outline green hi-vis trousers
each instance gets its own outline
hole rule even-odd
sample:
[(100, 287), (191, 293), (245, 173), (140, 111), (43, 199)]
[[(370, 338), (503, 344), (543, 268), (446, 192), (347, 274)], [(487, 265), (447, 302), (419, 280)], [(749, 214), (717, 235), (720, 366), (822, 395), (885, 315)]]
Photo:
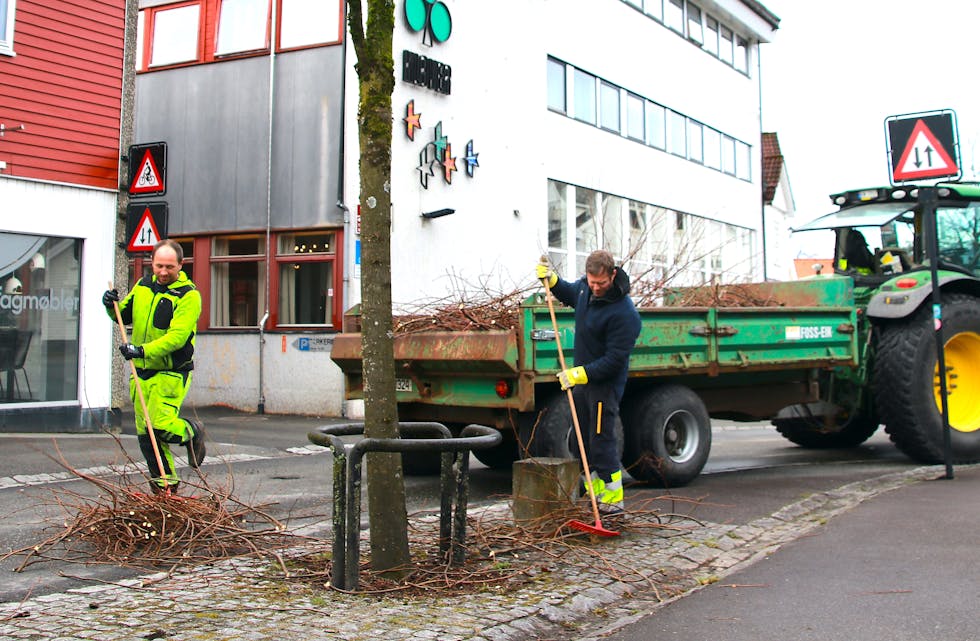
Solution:
[(130, 381), (130, 393), (134, 408), (136, 429), (140, 447), (147, 464), (152, 481), (162, 488), (179, 484), (170, 445), (175, 444), (185, 444), (193, 434), (187, 422), (179, 416), (180, 409), (189, 388), (192, 376), (190, 372), (160, 371), (145, 379), (140, 378), (140, 383), (164, 469), (159, 469), (151, 440), (147, 430), (146, 420), (134, 377)]

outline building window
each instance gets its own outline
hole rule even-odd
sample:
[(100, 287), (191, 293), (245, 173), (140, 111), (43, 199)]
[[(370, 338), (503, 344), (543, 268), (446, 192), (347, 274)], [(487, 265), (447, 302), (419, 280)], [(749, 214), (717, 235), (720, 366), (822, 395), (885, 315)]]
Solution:
[(734, 68), (743, 73), (748, 74), (748, 44), (746, 40), (740, 36), (737, 36), (734, 60)]
[(702, 26), (702, 14), (700, 8), (688, 2), (687, 7), (687, 12), (688, 38), (699, 45), (702, 45), (704, 41), (704, 34)]
[[(750, 279), (752, 274), (752, 230), (585, 188), (548, 180), (549, 210), (548, 253), (557, 270), (566, 279), (578, 279), (584, 272), (585, 259), (594, 249), (605, 248), (624, 264), (635, 284), (642, 280), (653, 286), (696, 284), (711, 282), (738, 282)], [(567, 210), (568, 201), (575, 202), (574, 213)], [(574, 255), (574, 261), (565, 259)]]
[(719, 52), (719, 58), (727, 64), (732, 65), (734, 57), (733, 50), (733, 38), (734, 38), (732, 30), (722, 25), (720, 29)]
[(642, 142), (645, 140), (644, 121), (644, 100), (640, 97), (633, 94), (627, 94), (627, 136), (631, 138)]
[(664, 17), (663, 10), (663, 0), (644, 0), (644, 12), (660, 22), (663, 22)]
[(267, 0), (221, 0), (220, 4), (217, 37), (216, 55), (222, 55), (264, 49), (268, 46), (268, 16), (269, 4)]
[(684, 34), (684, 11), (683, 0), (666, 0), (664, 10), (665, 10), (664, 23), (666, 26), (680, 34)]
[(728, 136), (722, 136), (722, 159), (721, 168), (724, 173), (735, 175), (736, 171), (735, 169), (736, 165), (735, 140)]
[(703, 159), (704, 165), (713, 169), (721, 170), (721, 134), (717, 131), (709, 127), (704, 127), (702, 139), (703, 147)]
[(600, 105), (601, 127), (608, 130), (616, 132), (620, 132), (620, 92), (618, 87), (604, 81), (600, 83)]
[(747, 181), (751, 180), (751, 165), (750, 148), (745, 142), (735, 140), (735, 169), (736, 177)]
[(559, 61), (549, 58), (547, 64), (547, 90), (548, 108), (563, 114), (566, 113), (566, 66)]
[(717, 20), (710, 16), (706, 16), (705, 21), (705, 27), (703, 48), (709, 53), (716, 57), (718, 56), (718, 34), (719, 26)]
[(159, 10), (154, 13), (152, 27), (152, 43), (150, 65), (157, 66), (196, 61), (199, 57), (199, 35), (200, 5), (194, 4)]
[(703, 134), (703, 125), (693, 120), (689, 119), (687, 125), (688, 158), (693, 161), (699, 163), (703, 163), (703, 148), (702, 144)]
[(257, 235), (250, 236), (218, 237), (212, 240), (211, 263), (211, 289), (210, 306), (212, 327), (257, 327), (260, 316), (261, 302), (265, 300), (265, 237)]
[(574, 77), (574, 117), (579, 120), (592, 124), (596, 124), (596, 78), (590, 74), (575, 68)]
[(323, 257), (336, 254), (336, 238), (333, 232), (308, 232), (279, 235), (276, 259), (279, 274), (278, 289), (278, 325), (332, 326), (332, 311), (334, 307), (334, 261), (325, 261)]
[(662, 150), (666, 150), (666, 111), (664, 107), (652, 102), (646, 102), (646, 140), (647, 144)]
[(341, 17), (343, 9), (336, 0), (327, 1), (321, 0), (281, 0), (280, 32), (279, 47), (285, 49), (341, 41)]
[(16, 0), (0, 0), (0, 54), (13, 55), (14, 28)]
[(687, 157), (686, 134), (686, 123), (687, 119), (683, 115), (673, 111), (668, 110), (667, 116), (668, 124), (668, 151), (673, 154), (683, 157)]
[(79, 306), (82, 240), (0, 232), (0, 403), (16, 403), (46, 401), (77, 401), (79, 392)]

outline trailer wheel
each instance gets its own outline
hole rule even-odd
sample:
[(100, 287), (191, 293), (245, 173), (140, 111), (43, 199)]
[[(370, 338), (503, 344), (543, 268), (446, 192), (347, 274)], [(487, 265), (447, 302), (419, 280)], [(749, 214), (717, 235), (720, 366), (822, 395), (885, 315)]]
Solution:
[[(907, 319), (885, 325), (881, 331), (874, 373), (876, 403), (891, 440), (909, 457), (920, 462), (934, 463), (943, 461), (944, 442), (934, 325), (931, 306), (926, 305)], [(980, 364), (980, 300), (968, 294), (944, 294), (943, 317), (943, 334), (945, 341), (945, 362), (947, 371), (948, 411), (953, 463), (968, 463), (980, 460)]]
[(709, 415), (700, 397), (689, 388), (679, 385), (663, 385), (637, 393), (627, 398), (623, 408), (623, 420), (627, 427), (623, 460), (623, 465), (634, 479), (664, 487), (679, 487), (685, 485), (698, 476), (709, 456), (711, 441), (711, 431)]
[(512, 431), (507, 431), (502, 433), (503, 439), (501, 443), (491, 448), (476, 450), (472, 450), (472, 454), (483, 464), (492, 469), (510, 469), (512, 465), (519, 457), (519, 453), (517, 441)]
[[(545, 404), (543, 408), (537, 415), (532, 414), (523, 416), (519, 426), (520, 438), (520, 457), (547, 457), (580, 459), (567, 392), (553, 395)], [(623, 442), (623, 423), (621, 419), (616, 421), (615, 429), (621, 457)], [(584, 431), (587, 427), (580, 422), (580, 428)]]
[(808, 404), (800, 404), (784, 408), (776, 418), (771, 421), (781, 435), (790, 441), (804, 448), (819, 449), (851, 448), (862, 444), (877, 431), (879, 424), (878, 418), (859, 411), (848, 413), (842, 408), (828, 404), (816, 411)]

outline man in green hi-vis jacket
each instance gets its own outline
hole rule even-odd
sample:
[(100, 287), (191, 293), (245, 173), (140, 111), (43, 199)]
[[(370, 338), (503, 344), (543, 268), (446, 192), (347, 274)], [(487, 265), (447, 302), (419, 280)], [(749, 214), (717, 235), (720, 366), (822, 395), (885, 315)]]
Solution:
[(204, 429), (200, 421), (179, 417), (180, 409), (191, 383), (197, 321), (202, 309), (201, 296), (193, 282), (181, 271), (183, 252), (179, 244), (171, 240), (162, 240), (155, 245), (151, 255), (152, 275), (144, 276), (120, 302), (118, 290), (107, 290), (101, 299), (109, 315), (115, 320), (114, 302), (118, 302), (123, 323), (132, 326), (131, 342), (120, 346), (120, 351), (126, 360), (132, 360), (141, 385), (164, 470), (159, 469), (134, 377), (130, 382), (130, 394), (134, 404), (136, 429), (140, 447), (148, 466), (153, 490), (176, 492), (179, 482), (170, 445), (177, 444), (187, 447), (188, 463), (196, 469), (205, 458)]

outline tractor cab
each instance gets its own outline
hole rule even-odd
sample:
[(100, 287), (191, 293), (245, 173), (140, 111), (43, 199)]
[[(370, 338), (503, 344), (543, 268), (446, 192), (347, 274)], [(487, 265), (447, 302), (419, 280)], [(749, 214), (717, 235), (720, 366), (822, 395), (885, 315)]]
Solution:
[[(884, 187), (843, 192), (831, 195), (831, 199), (840, 209), (797, 228), (792, 231), (832, 230), (835, 234), (833, 272), (854, 277), (856, 284), (870, 286), (882, 283), (902, 273), (928, 268), (922, 208), (918, 201), (918, 187)], [(944, 183), (936, 186), (938, 199), (936, 213), (939, 248), (939, 268), (980, 277), (980, 185), (973, 183)]]

